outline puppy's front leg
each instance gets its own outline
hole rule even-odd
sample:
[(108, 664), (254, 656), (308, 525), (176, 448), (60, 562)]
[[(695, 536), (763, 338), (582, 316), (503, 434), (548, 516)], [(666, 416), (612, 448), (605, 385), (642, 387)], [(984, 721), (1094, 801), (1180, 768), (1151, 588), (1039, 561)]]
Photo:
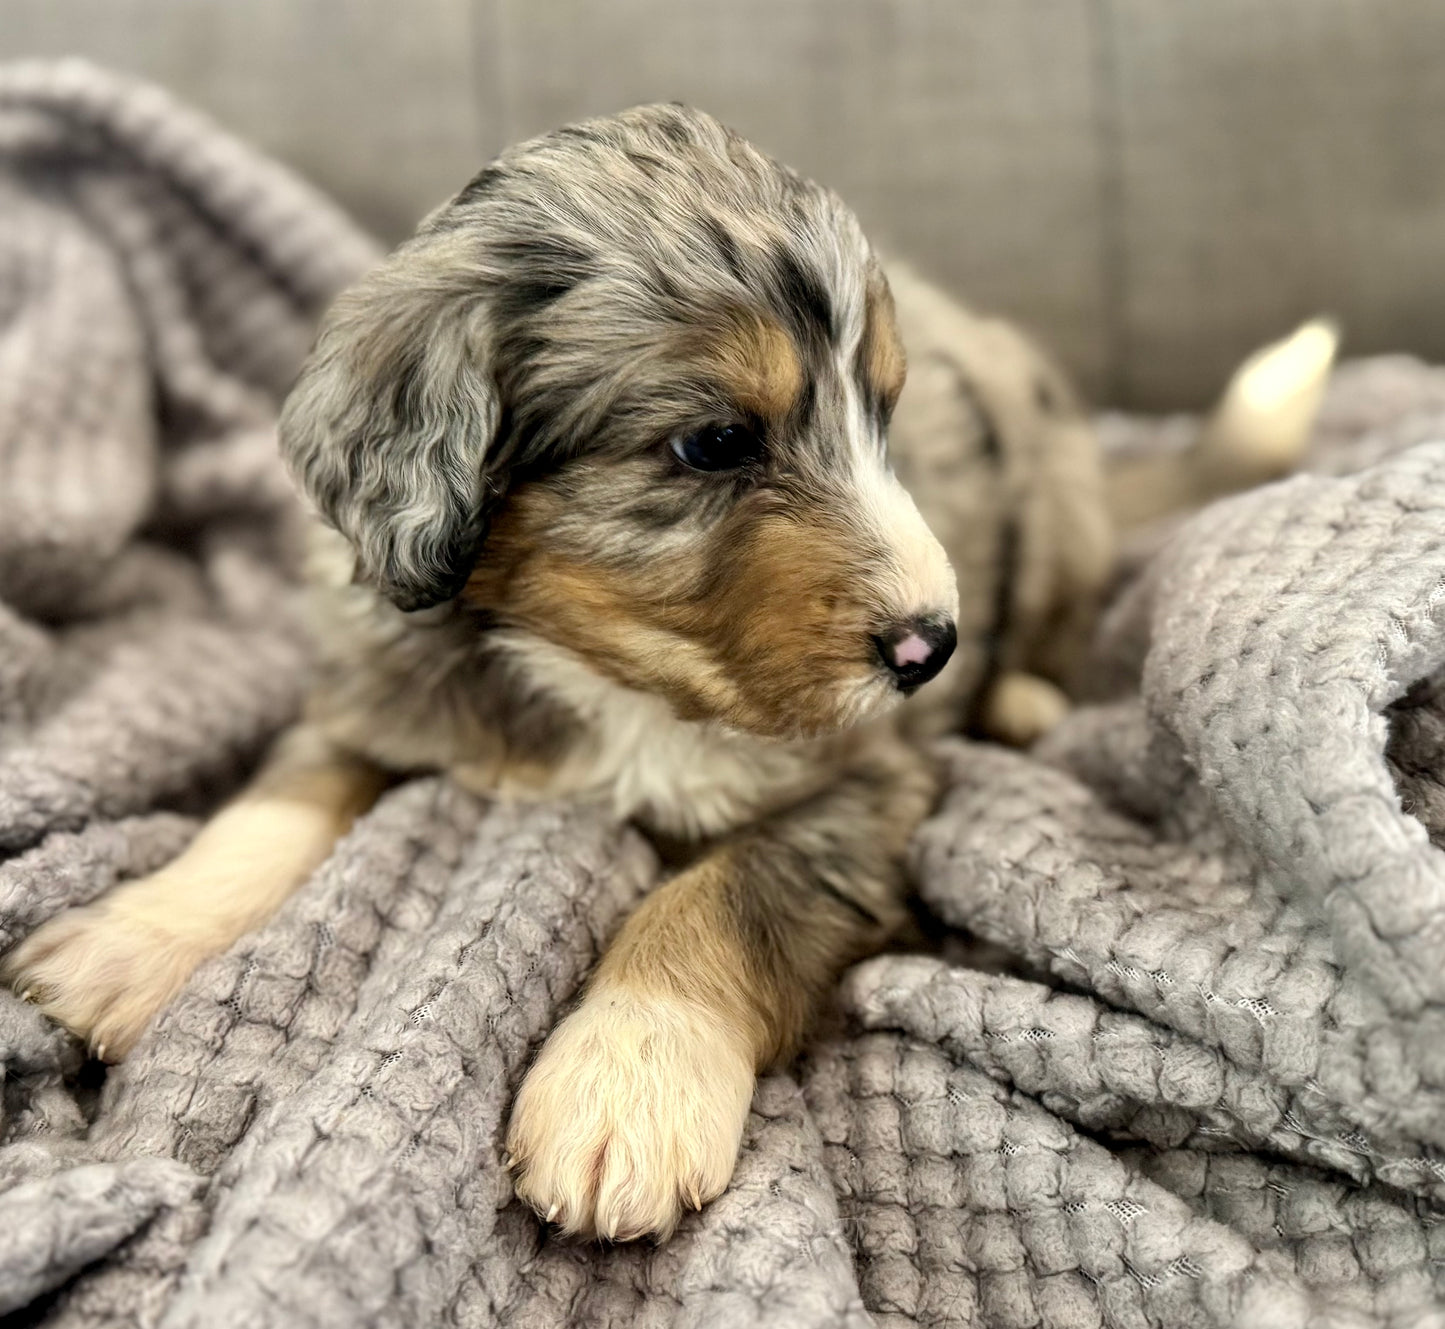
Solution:
[(198, 965), (265, 921), (326, 857), (353, 820), (373, 803), (385, 781), (373, 766), (341, 752), (304, 726), (287, 734), (247, 789), (213, 818), (175, 861), (151, 876), (120, 885), (91, 905), (66, 910), (35, 931), (0, 964), (0, 978), (37, 1002), (50, 1015), (89, 1043), (96, 1055), (113, 1061), (125, 1056), (154, 1015), (171, 1000)]
[(734, 835), (649, 897), (626, 925), (602, 961), (581, 1004), (550, 1036), (517, 1096), (508, 1140), (520, 1197), (568, 1232), (617, 1240), (672, 1232), (684, 1205), (696, 1208), (722, 1192), (732, 1175), (758, 1069), (795, 1052), (811, 1017), (844, 964), (880, 946), (902, 919), (903, 860), (910, 834), (931, 806), (937, 784), (926, 757), (885, 737), (857, 757), (825, 792)]

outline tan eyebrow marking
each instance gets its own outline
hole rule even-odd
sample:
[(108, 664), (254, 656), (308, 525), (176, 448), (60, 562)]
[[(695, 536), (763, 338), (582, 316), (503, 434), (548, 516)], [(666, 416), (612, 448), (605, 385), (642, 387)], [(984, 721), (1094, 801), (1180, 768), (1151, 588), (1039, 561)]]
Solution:
[(891, 412), (903, 387), (906, 375), (906, 356), (897, 324), (891, 292), (881, 272), (870, 273), (866, 297), (866, 319), (864, 333), (859, 349), (859, 364), (866, 388), (881, 404), (885, 412)]
[(709, 370), (718, 377), (741, 409), (767, 420), (782, 420), (793, 411), (804, 389), (804, 373), (801, 358), (791, 337), (777, 322), (762, 314), (748, 313), (733, 319), (706, 343), (701, 357)]

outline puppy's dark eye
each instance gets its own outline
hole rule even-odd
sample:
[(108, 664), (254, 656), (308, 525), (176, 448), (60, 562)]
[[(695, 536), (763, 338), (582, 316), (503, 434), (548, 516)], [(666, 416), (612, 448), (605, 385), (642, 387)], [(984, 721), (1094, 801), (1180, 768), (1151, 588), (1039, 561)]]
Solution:
[(674, 438), (671, 443), (672, 452), (685, 465), (694, 470), (712, 472), (736, 469), (759, 456), (762, 450), (762, 441), (757, 431), (743, 424), (709, 426), (692, 434)]

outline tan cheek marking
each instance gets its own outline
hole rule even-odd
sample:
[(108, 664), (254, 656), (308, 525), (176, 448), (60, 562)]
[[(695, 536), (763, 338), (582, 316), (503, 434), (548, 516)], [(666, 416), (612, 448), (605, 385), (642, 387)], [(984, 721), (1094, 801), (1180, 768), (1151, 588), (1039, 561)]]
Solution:
[[(596, 567), (547, 549), (548, 523), (558, 504), (553, 495), (523, 491), (509, 503), (488, 537), (485, 555), (463, 594), (470, 604), (493, 610), (578, 654), (602, 674), (623, 685), (666, 695), (683, 718), (716, 718), (776, 733), (816, 732), (836, 725), (839, 684), (859, 677), (866, 662), (867, 608), (860, 595), (866, 558), (833, 523), (742, 512), (710, 541), (699, 541), (694, 558), (671, 561), (646, 575)], [(704, 569), (722, 564), (728, 573), (706, 598), (693, 594)]]
[(828, 522), (755, 516), (738, 536), (728, 561), (729, 575), (716, 594), (692, 606), (689, 628), (703, 638), (745, 694), (756, 719), (774, 730), (813, 731), (836, 724), (837, 688), (846, 679), (858, 677), (866, 659), (866, 607), (860, 602), (861, 558), (844, 533)]
[(661, 692), (672, 698), (683, 718), (706, 718), (735, 706), (736, 693), (706, 651), (695, 642), (679, 637), (656, 609), (656, 601), (667, 602), (676, 586), (647, 586), (638, 578), (574, 560), (546, 548), (549, 526), (559, 504), (555, 497), (540, 489), (515, 495), (490, 533), (482, 559), (463, 594), (468, 604), (498, 612), (545, 638), (573, 650), (606, 677), (627, 687)]
[(867, 382), (887, 410), (891, 410), (901, 392), (906, 376), (906, 358), (896, 319), (892, 295), (884, 279), (879, 275), (870, 280), (867, 296), (867, 318), (861, 351), (862, 365)]
[(672, 698), (683, 718), (704, 718), (731, 707), (737, 698), (706, 650), (662, 624), (651, 594), (612, 570), (595, 568), (553, 555), (540, 558), (529, 570), (521, 590), (526, 602), (523, 613), (540, 631), (576, 651), (607, 676), (629, 687), (659, 691)]
[(703, 357), (705, 369), (717, 378), (726, 392), (744, 410), (770, 420), (782, 420), (793, 410), (803, 390), (804, 378), (802, 362), (791, 338), (775, 321), (751, 314), (740, 319), (709, 343)]

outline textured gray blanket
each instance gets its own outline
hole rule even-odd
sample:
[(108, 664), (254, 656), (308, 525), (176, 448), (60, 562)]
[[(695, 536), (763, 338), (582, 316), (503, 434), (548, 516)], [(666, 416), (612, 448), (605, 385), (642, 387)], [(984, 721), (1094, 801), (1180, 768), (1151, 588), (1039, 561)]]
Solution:
[[(389, 793), (275, 921), (200, 973), (125, 1064), (102, 1075), (33, 1009), (0, 992), (0, 1313), (44, 1325), (274, 1326), (926, 1326), (1445, 1325), (1445, 621), (1445, 373), (1393, 358), (1349, 366), (1336, 376), (1308, 475), (1222, 504), (1191, 520), (1122, 587), (1098, 647), (1099, 697), (1030, 755), (952, 741), (950, 791), (916, 843), (916, 882), (942, 936), (936, 953), (880, 956), (845, 978), (836, 1025), (795, 1068), (760, 1085), (734, 1186), (666, 1245), (602, 1249), (552, 1240), (512, 1199), (499, 1148), (511, 1093), (529, 1057), (657, 866), (636, 834), (567, 807), (496, 808), (433, 778)], [(76, 64), (0, 68), (0, 950), (54, 912), (171, 857), (296, 708), (305, 677), (288, 502), (269, 426), (320, 304), (373, 257), (370, 244), (318, 196), (157, 93)], [(1105, 432), (1122, 446), (1155, 440), (1160, 426), (1110, 419)]]

